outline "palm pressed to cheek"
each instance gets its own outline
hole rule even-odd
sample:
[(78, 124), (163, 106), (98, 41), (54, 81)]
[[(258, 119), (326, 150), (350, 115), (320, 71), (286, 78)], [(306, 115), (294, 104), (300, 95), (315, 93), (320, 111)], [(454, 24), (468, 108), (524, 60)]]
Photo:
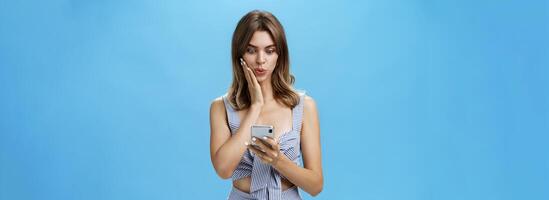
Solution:
[(244, 60), (247, 62), (249, 67), (253, 70), (254, 74), (258, 79), (260, 81), (267, 79), (272, 73), (276, 65), (278, 55), (276, 50), (276, 46), (269, 32), (263, 31), (256, 31), (247, 45), (246, 49), (243, 55)]
[(249, 64), (250, 70), (251, 69), (256, 77), (260, 82), (268, 78), (272, 73), (274, 69), (276, 63), (276, 59), (262, 57), (264, 58), (253, 56), (253, 55), (244, 60), (251, 60), (247, 63), (252, 63), (250, 64)]

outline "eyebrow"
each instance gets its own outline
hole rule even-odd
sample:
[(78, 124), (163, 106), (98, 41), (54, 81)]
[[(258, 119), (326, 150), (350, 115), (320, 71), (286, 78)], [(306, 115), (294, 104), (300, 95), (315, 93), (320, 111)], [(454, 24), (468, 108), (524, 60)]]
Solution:
[[(267, 46), (264, 48), (276, 47), (276, 45), (274, 44), (272, 44)], [(250, 46), (251, 46), (255, 48), (259, 48), (257, 46), (250, 44), (247, 45)]]

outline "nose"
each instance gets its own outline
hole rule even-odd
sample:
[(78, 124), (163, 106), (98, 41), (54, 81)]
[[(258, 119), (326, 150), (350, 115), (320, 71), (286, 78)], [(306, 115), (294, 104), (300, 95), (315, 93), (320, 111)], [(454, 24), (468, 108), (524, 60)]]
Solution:
[(256, 63), (261, 66), (262, 65), (266, 63), (266, 57), (263, 51), (262, 53), (261, 50), (258, 54), (258, 56), (256, 58)]

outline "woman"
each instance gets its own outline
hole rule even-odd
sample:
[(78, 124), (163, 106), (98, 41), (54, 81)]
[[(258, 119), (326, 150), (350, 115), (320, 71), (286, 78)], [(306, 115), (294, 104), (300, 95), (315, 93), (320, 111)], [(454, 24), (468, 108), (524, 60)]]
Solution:
[[(210, 123), (211, 127), (210, 150), (212, 163), (218, 175), (224, 179), (233, 178), (233, 187), (228, 199), (301, 199), (297, 186), (313, 196), (321, 192), (323, 184), (321, 161), (319, 121), (315, 101), (310, 97), (293, 89), (294, 77), (290, 74), (288, 49), (283, 28), (279, 21), (269, 12), (255, 10), (248, 13), (239, 21), (232, 38), (232, 58), (233, 82), (227, 93), (212, 102), (210, 110)], [(270, 125), (274, 126), (274, 137), (255, 138), (251, 136), (251, 127), (255, 124)], [(256, 145), (251, 145), (252, 140)], [(301, 168), (301, 158), (303, 163)]]

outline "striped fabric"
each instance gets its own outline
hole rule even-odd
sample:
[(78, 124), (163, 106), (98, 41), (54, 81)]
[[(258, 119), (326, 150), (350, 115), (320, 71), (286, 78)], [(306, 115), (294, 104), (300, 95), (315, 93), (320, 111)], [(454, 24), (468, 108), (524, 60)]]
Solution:
[[(238, 199), (272, 199), (277, 200), (290, 197), (289, 199), (301, 199), (298, 192), (297, 187), (293, 190), (284, 191), (285, 195), (282, 195), (281, 181), (282, 175), (268, 164), (262, 163), (260, 158), (257, 157), (248, 150), (244, 154), (239, 164), (233, 173), (232, 178), (233, 181), (246, 177), (251, 176), (250, 194), (239, 191), (239, 195), (235, 195), (235, 187), (229, 196), (229, 200)], [(300, 102), (292, 110), (292, 116), (293, 120), (292, 129), (288, 132), (282, 134), (279, 139), (280, 151), (284, 153), (287, 157), (299, 166), (302, 166), (301, 159), (300, 139), (303, 111), (303, 101), (305, 94), (304, 92), (300, 94)], [(227, 111), (227, 115), (230, 128), (232, 134), (236, 133), (240, 125), (240, 120), (238, 114), (230, 104), (227, 97), (227, 93), (222, 97)], [(288, 192), (294, 192), (294, 195), (286, 194)], [(250, 196), (247, 198), (242, 198), (246, 194)]]

